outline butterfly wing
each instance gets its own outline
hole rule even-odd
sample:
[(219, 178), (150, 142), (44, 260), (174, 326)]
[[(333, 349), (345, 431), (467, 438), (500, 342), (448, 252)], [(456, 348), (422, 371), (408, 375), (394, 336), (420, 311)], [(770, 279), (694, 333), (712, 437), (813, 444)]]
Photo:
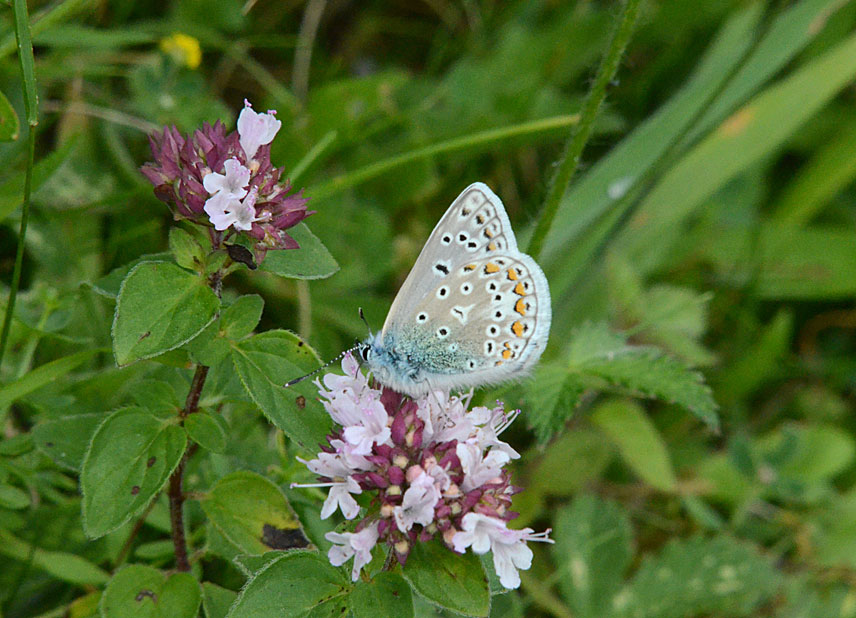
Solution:
[(441, 280), (449, 274), (454, 266), (467, 260), (496, 252), (517, 252), (517, 244), (507, 215), (500, 199), (484, 183), (473, 183), (461, 192), (435, 227), (424, 246), (393, 302), (382, 330), (382, 335), (391, 329), (406, 316), (411, 316), (417, 303), (435, 290)]
[(546, 344), (551, 318), (549, 287), (541, 269), (530, 256), (520, 253), (502, 203), (484, 184), (476, 183), (465, 189), (453, 203), (435, 228), (394, 302), (382, 332), (383, 342), (394, 342), (395, 351), (417, 369), (420, 377), (416, 384), (397, 379), (394, 386), (412, 395), (434, 388), (459, 388), (496, 382), (524, 374), (539, 358)]

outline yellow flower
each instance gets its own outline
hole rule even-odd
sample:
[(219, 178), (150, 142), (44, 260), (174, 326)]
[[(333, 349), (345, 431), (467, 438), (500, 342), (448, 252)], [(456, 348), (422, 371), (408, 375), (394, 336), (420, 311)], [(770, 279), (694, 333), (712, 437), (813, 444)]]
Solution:
[(201, 64), (201, 49), (198, 40), (193, 37), (183, 33), (176, 32), (169, 36), (162, 39), (159, 44), (159, 48), (165, 53), (169, 54), (177, 63), (186, 65), (189, 69), (195, 69)]

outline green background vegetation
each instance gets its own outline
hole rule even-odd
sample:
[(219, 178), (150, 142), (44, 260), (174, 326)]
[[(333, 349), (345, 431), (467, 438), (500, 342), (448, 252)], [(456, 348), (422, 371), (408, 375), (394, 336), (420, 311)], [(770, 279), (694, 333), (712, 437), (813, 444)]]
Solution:
[[(202, 497), (186, 505), (193, 572), (164, 579), (174, 560), (164, 499), (116, 514), (83, 504), (78, 485), (92, 483), (84, 458), (121, 464), (123, 453), (91, 437), (112, 409), (162, 396), (167, 409), (187, 393), (191, 344), (119, 370), (111, 347), (124, 361), (148, 355), (110, 338), (116, 296), (133, 260), (167, 251), (172, 218), (137, 168), (150, 157), (145, 133), (171, 123), (186, 132), (220, 118), (231, 128), (245, 97), (259, 110), (276, 109), (283, 124), (271, 157), (311, 199), (308, 225), (335, 260), (312, 272), (300, 251), (279, 257), (278, 273), (240, 271), (226, 282), (224, 300), (257, 293), (265, 300), (257, 331), (290, 328), (328, 359), (367, 334), (358, 307), (376, 330), (433, 225), (460, 189), (483, 180), (503, 199), (523, 248), (528, 244), (560, 157), (620, 13), (620, 3), (591, 1), (255, 2), (192, 0), (175, 3), (67, 0), (30, 4), (39, 102), (32, 203), (20, 293), (0, 379), (0, 610), (3, 616), (94, 616), (107, 581), (100, 612), (122, 616), (121, 591), (144, 580), (176, 615), (222, 616), (245, 581), (265, 564), (251, 537), (242, 541), (227, 507), (240, 499), (221, 479), (252, 471), (253, 496), (273, 512), (297, 514), (310, 539), (325, 550), (319, 495), (287, 489), (291, 481), (305, 480), (294, 409), (277, 408), (278, 393), (258, 390), (250, 400), (236, 384), (241, 365), (212, 372), (211, 393), (191, 426), (157, 433), (159, 454), (181, 453), (188, 438), (203, 447), (187, 465), (186, 488)], [(524, 454), (514, 467), (520, 524), (552, 529), (555, 546), (540, 546), (519, 592), (492, 597), (496, 616), (856, 616), (856, 422), (853, 415), (856, 379), (856, 2), (843, 0), (743, 1), (642, 1), (634, 34), (539, 258), (551, 286), (554, 314), (550, 345), (532, 379), (477, 395), (524, 411), (505, 438)], [(8, 296), (20, 217), (28, 132), (11, 7), (0, 6), (0, 129), (19, 137), (0, 146), (0, 302)], [(294, 352), (294, 339), (274, 332), (239, 348), (249, 360), (267, 344)], [(198, 67), (185, 52), (162, 44), (178, 31), (202, 46)], [(228, 324), (236, 340), (250, 333), (236, 309)], [(458, 600), (445, 606), (478, 613), (484, 608)], [(414, 594), (417, 615), (434, 610)], [(130, 546), (125, 543), (141, 514), (145, 518)], [(304, 235), (319, 257), (324, 248)]]

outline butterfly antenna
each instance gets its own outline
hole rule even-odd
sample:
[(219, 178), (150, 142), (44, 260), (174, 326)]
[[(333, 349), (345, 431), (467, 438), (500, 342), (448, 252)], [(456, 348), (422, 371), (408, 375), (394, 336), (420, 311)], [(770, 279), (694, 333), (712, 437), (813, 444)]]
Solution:
[(355, 351), (359, 348), (361, 344), (357, 344), (351, 348), (345, 350), (331, 360), (309, 373), (289, 381), (282, 386), (287, 388), (295, 385), (317, 374), (332, 364), (338, 361), (347, 354)]

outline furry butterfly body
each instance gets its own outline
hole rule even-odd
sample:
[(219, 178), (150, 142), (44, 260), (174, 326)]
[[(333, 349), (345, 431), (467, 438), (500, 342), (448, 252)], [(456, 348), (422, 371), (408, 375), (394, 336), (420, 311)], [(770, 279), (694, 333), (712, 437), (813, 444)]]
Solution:
[(485, 184), (473, 183), (457, 197), (434, 229), (394, 301), (380, 333), (369, 337), (360, 347), (360, 353), (379, 383), (411, 396), (423, 395), (433, 389), (454, 390), (496, 383), (525, 376), (540, 357), (547, 342), (551, 319), (549, 287), (543, 272), (531, 257), (520, 252), (502, 202)]

